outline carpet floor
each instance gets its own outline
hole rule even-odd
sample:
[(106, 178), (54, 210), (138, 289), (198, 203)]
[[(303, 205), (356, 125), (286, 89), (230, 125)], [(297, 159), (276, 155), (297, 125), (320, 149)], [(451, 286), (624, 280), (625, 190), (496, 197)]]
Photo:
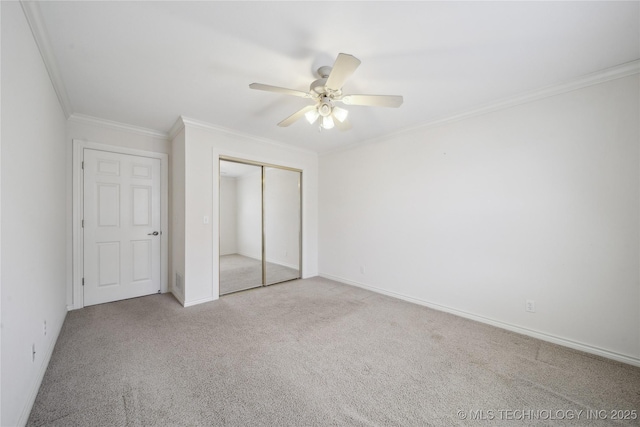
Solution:
[[(262, 286), (262, 260), (247, 257), (239, 254), (229, 254), (220, 257), (220, 295), (224, 295), (230, 293)], [(266, 278), (268, 284), (274, 284), (289, 280), (295, 279), (300, 277), (299, 271), (276, 263), (266, 262)]]
[(312, 278), (231, 294), (212, 302), (184, 309), (170, 294), (156, 295), (89, 307), (68, 313), (28, 421), (29, 426), (325, 426), (575, 425), (580, 426), (638, 425), (638, 420), (612, 421), (612, 414), (624, 416), (640, 409), (640, 368), (598, 357), (322, 278)]

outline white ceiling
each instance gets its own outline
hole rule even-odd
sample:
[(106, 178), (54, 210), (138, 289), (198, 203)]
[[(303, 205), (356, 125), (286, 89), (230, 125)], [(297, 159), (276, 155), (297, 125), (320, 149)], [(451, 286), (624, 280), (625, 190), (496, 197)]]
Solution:
[[(39, 4), (45, 35), (70, 102), (71, 112), (167, 132), (180, 115), (224, 128), (320, 152), (402, 130), (631, 61), (640, 59), (640, 2), (299, 2), (164, 2), (67, 2), (47, 1)], [(311, 101), (247, 88), (252, 81), (306, 91), (320, 65), (331, 65), (339, 52), (352, 54), (363, 62), (343, 88), (346, 93), (404, 95), (404, 104), (398, 109), (349, 106), (352, 129), (343, 133), (336, 129), (320, 132), (303, 119), (287, 128), (277, 128), (276, 124)]]

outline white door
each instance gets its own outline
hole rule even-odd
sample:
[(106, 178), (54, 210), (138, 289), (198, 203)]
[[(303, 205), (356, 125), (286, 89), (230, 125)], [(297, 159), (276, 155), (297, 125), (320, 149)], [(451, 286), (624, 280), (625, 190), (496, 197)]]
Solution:
[(141, 296), (159, 292), (161, 288), (161, 263), (160, 259), (161, 237), (161, 215), (160, 186), (161, 164), (159, 159), (88, 149), (84, 149), (84, 203), (83, 210), (84, 228), (84, 302), (85, 306)]

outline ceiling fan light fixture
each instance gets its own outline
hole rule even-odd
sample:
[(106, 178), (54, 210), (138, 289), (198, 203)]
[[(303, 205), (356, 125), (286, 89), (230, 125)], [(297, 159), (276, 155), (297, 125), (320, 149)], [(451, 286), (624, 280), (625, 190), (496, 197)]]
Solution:
[(310, 124), (311, 124), (315, 123), (319, 116), (319, 111), (318, 113), (317, 109), (314, 109), (310, 111), (309, 110), (306, 114), (305, 112), (305, 117)]
[(322, 121), (322, 127), (325, 129), (332, 129), (334, 126), (334, 122), (331, 116), (323, 116)]
[(327, 96), (323, 97), (317, 109), (319, 114), (324, 117), (330, 116), (332, 112), (333, 106), (330, 99)]
[(339, 102), (348, 105), (385, 107), (398, 108), (403, 102), (403, 97), (398, 95), (343, 94), (342, 88), (347, 79), (354, 73), (362, 61), (349, 54), (339, 53), (332, 67), (324, 66), (318, 69), (319, 78), (312, 82), (308, 92), (258, 83), (252, 83), (248, 86), (253, 89), (300, 97), (313, 100), (314, 104), (302, 108), (290, 116), (278, 123), (278, 127), (287, 127), (304, 116), (310, 124), (319, 123), (319, 129), (332, 129), (335, 125), (340, 130), (347, 130), (352, 128), (347, 119), (348, 111), (335, 106), (334, 103)]
[(348, 111), (345, 109), (339, 108), (341, 107), (334, 106), (333, 109), (333, 115), (337, 120), (341, 122), (341, 123), (345, 121), (348, 115)]

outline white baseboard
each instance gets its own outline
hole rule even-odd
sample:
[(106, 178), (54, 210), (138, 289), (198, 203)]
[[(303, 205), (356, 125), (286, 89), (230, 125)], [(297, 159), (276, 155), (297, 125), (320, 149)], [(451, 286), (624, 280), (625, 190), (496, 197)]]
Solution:
[(276, 265), (285, 267), (290, 268), (296, 270), (298, 270), (298, 265), (290, 264), (279, 261), (271, 260), (267, 259), (267, 263), (275, 264)]
[[(298, 265), (290, 264), (283, 262), (270, 259), (265, 260), (269, 263), (275, 264), (281, 266), (297, 270), (299, 269)], [(262, 260), (260, 256), (256, 257), (252, 255), (246, 253), (240, 252), (236, 252), (238, 253), (233, 253), (239, 255), (259, 261)], [(233, 255), (231, 254), (226, 254), (229, 255)]]
[(175, 289), (172, 289), (170, 293), (174, 296), (179, 303), (184, 306), (184, 298), (180, 292)]
[(39, 390), (43, 380), (54, 349), (66, 317), (66, 313), (63, 319), (59, 326), (54, 332), (54, 334), (49, 341), (49, 346), (46, 348), (42, 362), (38, 369), (37, 375), (29, 390), (27, 401), (19, 418), (17, 425), (22, 426), (26, 425)]
[(182, 306), (187, 307), (193, 306), (204, 303), (213, 301), (218, 299), (218, 297), (206, 297), (208, 298), (204, 298), (192, 301), (184, 302)]
[(255, 254), (250, 254), (243, 252), (237, 252), (236, 254), (249, 258), (260, 261), (261, 259), (261, 255), (259, 254), (256, 256), (253, 255)]
[(318, 276), (378, 293), (420, 305), (440, 311), (447, 312), (465, 318), (487, 324), (524, 335), (588, 353), (600, 356), (617, 361), (640, 367), (640, 358), (631, 357), (594, 346), (566, 339), (542, 332), (525, 328), (505, 322), (477, 315), (461, 310), (427, 301), (417, 298), (394, 292), (357, 282), (328, 274), (322, 273)]

